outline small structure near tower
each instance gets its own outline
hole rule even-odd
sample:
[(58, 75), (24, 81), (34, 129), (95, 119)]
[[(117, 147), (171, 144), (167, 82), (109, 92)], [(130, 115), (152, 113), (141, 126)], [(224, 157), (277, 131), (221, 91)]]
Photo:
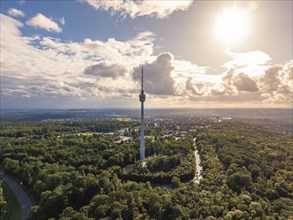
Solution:
[(140, 148), (140, 160), (144, 160), (145, 158), (145, 151), (144, 134), (144, 102), (146, 98), (145, 93), (144, 95), (143, 82), (143, 68), (142, 66), (142, 70), (141, 87), (141, 92), (139, 96), (139, 99), (141, 103), (141, 131)]

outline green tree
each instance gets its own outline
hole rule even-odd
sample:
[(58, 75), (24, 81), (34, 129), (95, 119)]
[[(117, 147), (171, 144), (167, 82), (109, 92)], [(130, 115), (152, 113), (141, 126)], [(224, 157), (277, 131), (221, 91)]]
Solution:
[(3, 219), (7, 211), (7, 204), (5, 199), (4, 196), (2, 185), (2, 181), (0, 179), (0, 219)]

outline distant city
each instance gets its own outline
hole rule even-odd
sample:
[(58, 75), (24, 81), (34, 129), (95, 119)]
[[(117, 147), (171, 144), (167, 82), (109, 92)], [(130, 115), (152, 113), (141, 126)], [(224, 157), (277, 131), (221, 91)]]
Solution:
[[(140, 109), (1, 109), (0, 111), (2, 120), (7, 121), (13, 120), (28, 121), (54, 120), (79, 119), (108, 118), (119, 118), (124, 117), (135, 118), (140, 119)], [(292, 109), (278, 109), (272, 108), (274, 109), (145, 109), (145, 114), (146, 120), (151, 118), (158, 117), (183, 116), (194, 117), (201, 116), (224, 117), (243, 118), (266, 119), (272, 119), (288, 121), (292, 122), (293, 114)]]
[[(145, 109), (145, 124), (155, 123), (159, 121), (172, 124), (172, 122), (177, 124), (184, 123), (192, 118), (196, 118), (197, 119), (202, 118), (209, 121), (216, 121), (228, 119), (243, 119), (250, 120), (253, 122), (261, 124), (269, 128), (273, 128), (281, 132), (289, 133), (293, 133), (293, 118), (292, 109)], [(40, 121), (42, 122), (76, 120), (92, 120), (105, 119), (123, 121), (140, 121), (140, 109), (69, 109), (65, 110), (55, 109), (1, 109), (1, 122), (27, 122), (31, 121), (34, 122)]]

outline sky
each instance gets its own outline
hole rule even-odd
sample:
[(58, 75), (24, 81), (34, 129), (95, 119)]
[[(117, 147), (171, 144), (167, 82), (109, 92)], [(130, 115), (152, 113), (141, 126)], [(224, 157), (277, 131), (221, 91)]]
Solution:
[(115, 1), (89, 0), (55, 1), (1, 0), (0, 34), (1, 108), (54, 108), (59, 109), (80, 108), (140, 108), (140, 103), (138, 98), (141, 88), (141, 67), (144, 67), (144, 91), (146, 95), (145, 108), (292, 108), (293, 96), (292, 70), (293, 66), (292, 22), (293, 1), (196, 1), (174, 0), (152, 1), (134, 0)]

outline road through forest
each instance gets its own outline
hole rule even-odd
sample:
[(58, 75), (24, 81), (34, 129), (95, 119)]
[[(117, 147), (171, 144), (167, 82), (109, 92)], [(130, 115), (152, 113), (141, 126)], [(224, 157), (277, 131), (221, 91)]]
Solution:
[(203, 178), (201, 174), (202, 174), (202, 170), (203, 170), (201, 165), (199, 164), (201, 163), (200, 158), (199, 152), (198, 152), (196, 144), (196, 138), (193, 139), (194, 143), (195, 151), (194, 150), (196, 165), (196, 172), (193, 180), (195, 184), (199, 184), (201, 179)]
[(26, 220), (28, 217), (29, 212), (32, 205), (33, 204), (31, 200), (24, 190), (22, 188), (13, 178), (6, 174), (5, 174), (3, 170), (0, 170), (0, 177), (3, 181), (7, 182), (6, 183), (10, 188), (12, 192), (13, 192), (20, 204), (21, 210), (21, 216), (20, 220)]

